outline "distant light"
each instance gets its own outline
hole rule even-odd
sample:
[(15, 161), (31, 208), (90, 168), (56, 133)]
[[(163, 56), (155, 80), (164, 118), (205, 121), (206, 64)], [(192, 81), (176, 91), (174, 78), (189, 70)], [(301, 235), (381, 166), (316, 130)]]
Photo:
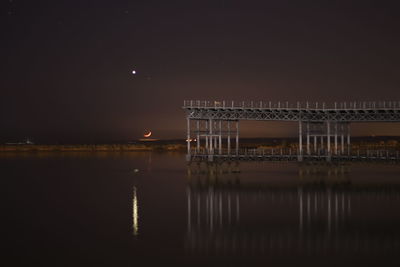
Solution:
[(133, 69), (132, 74), (136, 74), (136, 71), (134, 70)]

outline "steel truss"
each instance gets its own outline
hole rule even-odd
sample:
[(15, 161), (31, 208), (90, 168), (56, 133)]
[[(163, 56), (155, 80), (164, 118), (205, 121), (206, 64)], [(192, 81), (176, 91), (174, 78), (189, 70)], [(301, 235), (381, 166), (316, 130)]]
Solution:
[(300, 121), (298, 120), (313, 122), (335, 121), (346, 122), (400, 122), (400, 111), (397, 109), (360, 109), (354, 110), (346, 109), (340, 110), (328, 109), (321, 109), (317, 110), (313, 109), (270, 109), (248, 108), (243, 109), (239, 108), (215, 108), (183, 107), (187, 112), (188, 118), (193, 119), (206, 120), (210, 119), (217, 120), (245, 120), (268, 121)]
[[(304, 155), (317, 155), (325, 158), (329, 161), (332, 155), (344, 155), (346, 151), (349, 156), (351, 152), (350, 133), (350, 123), (361, 122), (400, 122), (400, 102), (364, 102), (336, 103), (328, 109), (323, 102), (322, 107), (317, 103), (311, 105), (307, 103), (303, 105), (299, 103), (295, 106), (288, 103), (257, 102), (258, 104), (242, 102), (238, 104), (232, 102), (228, 105), (226, 101), (193, 101), (184, 101), (183, 108), (186, 112), (187, 124), (187, 140), (188, 160), (192, 159), (191, 152), (193, 139), (192, 134), (196, 135), (196, 148), (197, 154), (203, 148), (210, 161), (214, 154), (222, 154), (224, 141), (228, 152), (227, 156), (234, 154), (238, 157), (239, 151), (239, 120), (268, 121), (286, 121), (299, 123), (299, 141), (297, 157), (300, 162)], [(231, 137), (235, 138), (234, 153), (231, 153)]]

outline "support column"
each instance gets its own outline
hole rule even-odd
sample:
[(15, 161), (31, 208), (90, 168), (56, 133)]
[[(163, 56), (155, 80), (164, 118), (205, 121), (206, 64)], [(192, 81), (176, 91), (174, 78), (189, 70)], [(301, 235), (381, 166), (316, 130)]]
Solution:
[(191, 118), (187, 117), (187, 141), (186, 139), (187, 143), (187, 161), (190, 161), (190, 119)]
[(351, 153), (351, 149), (350, 136), (350, 123), (347, 123), (347, 139), (348, 151), (348, 155), (352, 154)]
[(317, 151), (317, 137), (318, 136), (314, 135), (314, 152), (316, 155)]
[(209, 136), (207, 135), (208, 133), (208, 121), (205, 121), (205, 133), (206, 131), (205, 140), (206, 138), (205, 143), (205, 151), (207, 152), (209, 148)]
[(217, 139), (218, 130), (217, 132), (218, 128), (217, 121), (214, 121), (214, 126), (213, 130), (214, 136), (213, 135), (214, 143), (213, 149), (215, 152), (215, 154), (217, 150), (218, 152), (218, 137)]
[(219, 124), (219, 154), (222, 154), (222, 122), (220, 119)]
[(214, 123), (212, 119), (209, 119), (209, 132), (208, 136), (209, 140), (209, 148), (208, 157), (208, 161), (211, 162), (213, 161), (214, 148), (213, 139), (213, 131)]
[(343, 156), (344, 152), (344, 126), (342, 122), (341, 124), (341, 153)]
[(239, 153), (239, 121), (236, 121), (236, 155), (240, 154)]
[(324, 135), (322, 131), (320, 138), (321, 138), (320, 142), (321, 140), (321, 149), (324, 150), (325, 150), (324, 145), (324, 140), (323, 139)]
[(337, 138), (338, 140), (337, 131), (337, 122), (335, 122), (335, 129), (334, 142), (335, 146), (334, 150), (334, 154), (337, 155), (338, 149), (338, 142)]
[(308, 155), (312, 154), (310, 152), (310, 129), (309, 122), (307, 122), (307, 153)]
[(201, 121), (197, 120), (197, 136), (196, 140), (197, 148), (197, 153), (199, 153), (200, 147), (200, 122)]
[(328, 158), (327, 156), (327, 161), (330, 161), (331, 153), (331, 142), (330, 138), (331, 140), (330, 129), (330, 121), (327, 121), (327, 154)]
[(227, 126), (228, 131), (227, 140), (227, 144), (228, 156), (230, 153), (230, 149), (231, 147), (230, 140), (231, 142), (230, 138), (231, 140), (230, 133), (230, 121), (226, 122), (228, 123)]
[(213, 136), (212, 138), (213, 130), (213, 123), (212, 119), (209, 119), (209, 154), (213, 154)]
[(299, 148), (298, 161), (302, 161), (303, 150), (302, 145), (302, 121), (300, 118), (299, 123)]

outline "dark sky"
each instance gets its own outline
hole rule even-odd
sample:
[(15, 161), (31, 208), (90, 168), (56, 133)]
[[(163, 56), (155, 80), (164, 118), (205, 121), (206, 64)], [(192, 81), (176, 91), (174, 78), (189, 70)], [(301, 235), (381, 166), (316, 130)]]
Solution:
[[(398, 6), (385, 1), (327, 1), (327, 5), (320, 1), (248, 1), (208, 0), (156, 1), (80, 0), (24, 1), (1, 1), (1, 63), (0, 138), (2, 142), (28, 137), (40, 142), (87, 142), (138, 139), (146, 129), (152, 129), (156, 138), (183, 138), (185, 134), (184, 113), (181, 108), (184, 99), (207, 99), (283, 101), (311, 101), (400, 100), (400, 14)], [(275, 127), (268, 127), (256, 133), (249, 128), (243, 131), (249, 135), (272, 135), (281, 133), (290, 135), (292, 127), (279, 124), (268, 124)], [(383, 133), (380, 129), (394, 129), (390, 126), (359, 129), (359, 134)]]

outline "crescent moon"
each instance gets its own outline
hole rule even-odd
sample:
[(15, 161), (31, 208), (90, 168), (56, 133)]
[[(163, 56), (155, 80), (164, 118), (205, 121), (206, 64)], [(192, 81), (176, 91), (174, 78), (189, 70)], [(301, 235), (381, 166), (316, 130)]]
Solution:
[(145, 136), (146, 138), (151, 136), (152, 132), (150, 131), (146, 134), (144, 134), (144, 138)]

